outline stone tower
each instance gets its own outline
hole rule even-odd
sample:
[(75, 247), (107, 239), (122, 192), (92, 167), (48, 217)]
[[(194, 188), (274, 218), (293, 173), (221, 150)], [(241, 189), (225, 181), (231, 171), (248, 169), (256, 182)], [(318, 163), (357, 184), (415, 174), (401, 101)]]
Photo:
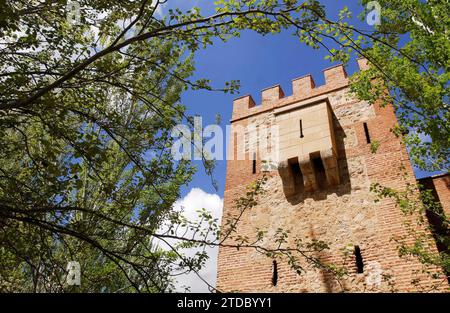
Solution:
[[(228, 159), (224, 200), (223, 223), (230, 217), (236, 217), (235, 200), (244, 195), (246, 186), (264, 174), (261, 166), (267, 163), (259, 151), (252, 148), (256, 141), (235, 133), (237, 129), (256, 125), (257, 129), (263, 126), (277, 126), (279, 131), (277, 170), (265, 173), (268, 179), (265, 185), (266, 193), (256, 205), (242, 215), (237, 226), (237, 234), (254, 238), (258, 230), (267, 230), (262, 245), (271, 246), (277, 229), (290, 230), (289, 237), (301, 238), (306, 241), (321, 240), (329, 244), (329, 249), (319, 252), (314, 256), (326, 263), (333, 263), (346, 268), (349, 274), (340, 284), (326, 271), (302, 261), (303, 271), (298, 275), (283, 258), (271, 259), (250, 248), (219, 247), (217, 288), (222, 291), (261, 292), (341, 292), (343, 287), (348, 291), (388, 291), (394, 288), (398, 291), (410, 291), (429, 286), (446, 278), (432, 279), (425, 275), (415, 273), (423, 268), (415, 259), (407, 260), (399, 257), (394, 237), (405, 235), (403, 227), (403, 214), (390, 200), (375, 201), (375, 195), (369, 190), (371, 184), (377, 182), (385, 186), (403, 188), (407, 182), (416, 183), (406, 149), (401, 142), (390, 130), (397, 122), (393, 107), (382, 107), (357, 100), (349, 94), (347, 75), (343, 66), (339, 65), (324, 70), (325, 84), (316, 87), (311, 74), (292, 80), (293, 95), (287, 97), (279, 85), (262, 90), (262, 103), (257, 106), (250, 95), (237, 98), (233, 104), (229, 150), (235, 156)], [(410, 175), (406, 180), (398, 175), (400, 166), (404, 167)], [(357, 62), (362, 71), (367, 65), (366, 59), (361, 59)], [(237, 151), (242, 151), (246, 159), (236, 159)], [(380, 145), (375, 154), (371, 148), (374, 142)], [(417, 277), (420, 287), (410, 282)], [(450, 195), (447, 184), (446, 196)], [(233, 243), (227, 239), (224, 243)]]

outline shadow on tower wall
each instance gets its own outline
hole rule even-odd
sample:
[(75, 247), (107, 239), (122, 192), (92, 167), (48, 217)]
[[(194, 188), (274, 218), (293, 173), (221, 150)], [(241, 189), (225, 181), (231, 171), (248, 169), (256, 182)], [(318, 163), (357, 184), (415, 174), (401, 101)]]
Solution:
[[(331, 273), (324, 268), (320, 267), (319, 269), (321, 277), (321, 280), (325, 287), (326, 292), (329, 293), (334, 292), (334, 281), (335, 279), (333, 273)], [(327, 262), (327, 261), (330, 257), (329, 253), (325, 252), (327, 251), (321, 250), (323, 251), (316, 251), (314, 257), (321, 261), (322, 262)], [(320, 240), (316, 238), (316, 237), (312, 224), (310, 223), (309, 225), (310, 229), (309, 234), (312, 240)]]

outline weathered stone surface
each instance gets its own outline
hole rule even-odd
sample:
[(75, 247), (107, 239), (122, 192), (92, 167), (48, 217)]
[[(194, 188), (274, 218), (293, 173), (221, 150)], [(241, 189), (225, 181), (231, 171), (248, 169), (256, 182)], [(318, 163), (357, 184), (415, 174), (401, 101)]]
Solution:
[(283, 161), (279, 163), (278, 168), (278, 172), (282, 180), (282, 188), (284, 191), (285, 196), (288, 197), (293, 196), (295, 193), (295, 182), (293, 172), (291, 167), (287, 161)]
[[(239, 234), (254, 239), (258, 230), (268, 231), (259, 244), (267, 248), (277, 248), (276, 235), (279, 228), (289, 232), (287, 247), (295, 246), (294, 238), (299, 238), (305, 243), (315, 239), (329, 243), (329, 249), (311, 254), (326, 263), (344, 266), (348, 273), (339, 283), (326, 271), (308, 264), (302, 256), (297, 257), (304, 270), (299, 274), (291, 268), (285, 258), (278, 258), (278, 286), (271, 286), (272, 260), (254, 249), (238, 249), (222, 246), (219, 251), (217, 289), (224, 291), (265, 292), (340, 292), (418, 291), (438, 283), (441, 291), (449, 288), (440, 283), (446, 278), (434, 279), (424, 274), (415, 274), (423, 268), (416, 259), (400, 258), (393, 237), (408, 236), (403, 225), (404, 219), (399, 209), (389, 200), (375, 201), (375, 196), (370, 190), (370, 184), (377, 183), (400, 189), (415, 181), (407, 152), (400, 139), (389, 131), (397, 122), (394, 111), (391, 107), (382, 108), (352, 98), (347, 87), (348, 81), (342, 68), (338, 66), (325, 71), (327, 85), (315, 87), (311, 77), (304, 77), (293, 81), (294, 92), (292, 96), (280, 97), (280, 90), (276, 87), (266, 91), (266, 105), (254, 107), (249, 97), (234, 103), (238, 107), (233, 114), (233, 127), (243, 127), (251, 124), (280, 126), (281, 142), (291, 146), (294, 160), (298, 159), (299, 173), (295, 173), (287, 160), (282, 160), (278, 171), (267, 173), (266, 193), (259, 200), (257, 205), (244, 213), (236, 229)], [(274, 114), (304, 101), (314, 101), (314, 97), (328, 98), (332, 113), (329, 117), (308, 113), (309, 118), (330, 118), (336, 150), (318, 149), (319, 154), (325, 171), (321, 172), (314, 168), (313, 158), (294, 142), (289, 142), (285, 135), (299, 131), (289, 122), (292, 117), (298, 122), (299, 115), (287, 113)], [(234, 201), (244, 194), (246, 185), (263, 176), (261, 172), (252, 173), (252, 160), (228, 160), (223, 220), (238, 215)], [(450, 177), (439, 177), (427, 183), (434, 186), (438, 199), (450, 199)], [(363, 122), (367, 123), (371, 136), (382, 143), (377, 153), (373, 154), (365, 139)], [(364, 273), (357, 273), (354, 251), (355, 246), (359, 246), (364, 265)], [(322, 130), (321, 123), (315, 120), (308, 133), (320, 138)], [(259, 142), (248, 139), (245, 144), (245, 150), (248, 154)], [(406, 180), (397, 174), (402, 165), (410, 175)], [(338, 169), (337, 178), (327, 176), (327, 170)], [(411, 283), (413, 279), (418, 279), (418, 286)], [(444, 205), (444, 210), (449, 210), (449, 205)], [(259, 154), (257, 162), (261, 161)]]

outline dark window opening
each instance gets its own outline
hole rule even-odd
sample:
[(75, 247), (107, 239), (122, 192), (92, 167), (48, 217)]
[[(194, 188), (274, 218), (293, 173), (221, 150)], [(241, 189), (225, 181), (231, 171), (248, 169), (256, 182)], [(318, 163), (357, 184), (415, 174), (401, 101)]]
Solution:
[(326, 175), (324, 166), (321, 158), (320, 157), (316, 157), (312, 159), (315, 175), (316, 175), (317, 182), (320, 188), (325, 188), (326, 186)]
[(371, 143), (370, 135), (369, 132), (368, 127), (366, 122), (363, 123), (365, 135), (366, 139), (366, 141), (368, 144)]
[(256, 174), (256, 153), (253, 153), (252, 169), (252, 173), (255, 174)]
[(277, 261), (275, 260), (273, 260), (272, 273), (272, 285), (275, 286), (277, 285), (278, 279), (278, 270)]
[(294, 179), (295, 184), (298, 186), (302, 186), (303, 184), (303, 178), (299, 164), (297, 158), (293, 159), (290, 159), (289, 162), (292, 172)]
[(325, 172), (325, 169), (321, 158), (319, 157), (315, 157), (317, 158), (313, 158), (312, 161), (314, 167), (317, 172)]
[(363, 260), (359, 246), (355, 246), (354, 248), (355, 262), (356, 260), (357, 273), (363, 273), (364, 269), (364, 265)]
[(304, 137), (303, 132), (302, 124), (302, 120), (300, 118), (299, 122), (300, 130), (300, 138), (303, 138)]

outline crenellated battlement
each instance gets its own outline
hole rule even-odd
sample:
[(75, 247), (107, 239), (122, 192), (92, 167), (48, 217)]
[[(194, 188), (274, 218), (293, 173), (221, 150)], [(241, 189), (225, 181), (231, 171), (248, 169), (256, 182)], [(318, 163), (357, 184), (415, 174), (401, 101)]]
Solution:
[[(232, 121), (238, 120), (283, 106), (299, 101), (324, 94), (334, 90), (348, 86), (348, 77), (345, 69), (343, 65), (339, 64), (323, 70), (323, 74), (325, 78), (325, 84), (316, 87), (313, 77), (309, 74), (292, 80), (292, 85), (293, 95), (286, 96), (281, 86), (277, 85), (263, 89), (261, 93), (261, 104), (257, 106), (251, 95), (245, 95), (238, 98), (233, 101), (233, 110)], [(367, 59), (357, 59), (359, 69), (363, 70), (367, 68)]]
[[(233, 114), (233, 121), (235, 121), (259, 114), (273, 112), (274, 122), (279, 128), (279, 174), (283, 181), (284, 192), (288, 197), (296, 194), (295, 183), (296, 178), (290, 167), (298, 166), (303, 176), (304, 189), (308, 191), (318, 190), (317, 167), (323, 167), (327, 182), (329, 186), (339, 185), (340, 179), (339, 170), (337, 165), (338, 151), (335, 136), (335, 127), (332, 116), (334, 114), (328, 98), (330, 92), (348, 86), (348, 76), (343, 65), (336, 65), (323, 70), (325, 84), (317, 87), (312, 76), (306, 75), (292, 80), (293, 95), (286, 97), (281, 85), (277, 85), (263, 89), (261, 95), (261, 104), (257, 106), (251, 95), (242, 96), (234, 101)], [(361, 58), (358, 62), (360, 69), (367, 68), (367, 62)]]

